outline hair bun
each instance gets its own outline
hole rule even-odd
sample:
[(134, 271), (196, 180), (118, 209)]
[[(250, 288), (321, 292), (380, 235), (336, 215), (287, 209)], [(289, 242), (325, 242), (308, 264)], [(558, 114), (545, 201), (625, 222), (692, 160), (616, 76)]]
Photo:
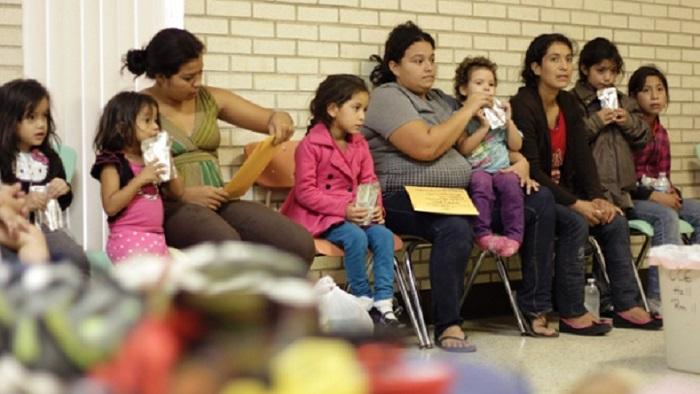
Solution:
[(128, 70), (134, 75), (138, 76), (146, 72), (147, 66), (146, 55), (146, 51), (143, 49), (132, 49), (127, 52), (124, 63)]

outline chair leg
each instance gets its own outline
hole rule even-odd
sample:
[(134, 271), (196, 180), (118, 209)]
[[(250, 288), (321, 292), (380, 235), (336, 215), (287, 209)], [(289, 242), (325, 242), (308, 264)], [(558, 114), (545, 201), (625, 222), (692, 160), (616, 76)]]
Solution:
[(641, 249), (635, 261), (633, 261), (633, 269), (636, 282), (639, 289), (641, 299), (644, 307), (647, 312), (651, 312), (641, 280), (640, 276), (638, 271), (647, 255), (649, 249), (651, 244), (651, 237), (645, 236), (645, 239)]
[(427, 347), (426, 342), (417, 319), (411, 298), (408, 293), (407, 286), (401, 267), (397, 259), (394, 257), (394, 266), (396, 275), (395, 280), (399, 288), (400, 293), (404, 302), (406, 310), (416, 335), (419, 340), (420, 347)]
[(596, 239), (592, 237), (589, 237), (588, 242), (593, 246), (594, 250), (594, 259), (600, 264), (605, 280), (608, 285), (610, 284), (610, 280), (608, 275), (607, 270), (605, 259), (600, 246)]
[(467, 296), (470, 291), (473, 284), (482, 264), (484, 259), (489, 252), (483, 250), (479, 257), (475, 263), (473, 268), (468, 277), (460, 302), (460, 310), (462, 308)]
[(643, 244), (637, 257), (635, 263), (636, 269), (640, 269), (643, 262), (646, 257), (648, 252), (651, 245), (651, 237), (645, 235)]
[(510, 302), (510, 304), (517, 321), (518, 327), (522, 335), (527, 335), (527, 330), (524, 323), (522, 315), (518, 306), (508, 278), (507, 271), (505, 264), (502, 257), (498, 256), (494, 256), (499, 275), (501, 279)]
[(423, 339), (424, 339), (425, 347), (429, 348), (433, 347), (432, 341), (429, 337), (423, 314), (418, 292), (412, 267), (412, 262), (411, 255), (417, 244), (411, 244), (406, 247), (404, 258), (405, 279), (408, 286), (408, 291), (414, 300), (412, 304), (415, 310), (416, 316)]

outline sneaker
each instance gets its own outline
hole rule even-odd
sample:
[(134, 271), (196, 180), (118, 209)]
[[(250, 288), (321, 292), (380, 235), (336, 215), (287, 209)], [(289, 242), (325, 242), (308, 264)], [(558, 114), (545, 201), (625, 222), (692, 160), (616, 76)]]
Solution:
[(491, 234), (490, 234), (479, 237), (476, 240), (477, 245), (483, 250), (487, 250), (498, 254), (498, 251), (501, 247), (503, 243), (503, 237)]
[(503, 236), (501, 241), (498, 245), (497, 254), (502, 257), (510, 257), (516, 253), (517, 253), (520, 247), (520, 242)]

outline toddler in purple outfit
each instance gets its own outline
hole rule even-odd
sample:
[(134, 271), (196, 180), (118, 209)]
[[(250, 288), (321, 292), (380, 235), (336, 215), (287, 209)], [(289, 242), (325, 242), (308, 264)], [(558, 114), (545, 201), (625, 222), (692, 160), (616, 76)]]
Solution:
[[(511, 119), (510, 105), (506, 103), (501, 106), (505, 113), (505, 124), (499, 127), (492, 127), (483, 109), (470, 121), (464, 134), (456, 143), (458, 150), (467, 158), (473, 169), (469, 188), (470, 196), (479, 212), (478, 216), (473, 219), (473, 226), (477, 244), (484, 250), (489, 250), (503, 257), (509, 257), (517, 252), (523, 239), (524, 223), (524, 199), (518, 176), (514, 173), (506, 170), (510, 166), (509, 151), (518, 152), (522, 144), (522, 135)], [(466, 57), (456, 69), (455, 82), (455, 92), (459, 101), (464, 102), (470, 93), (481, 92), (493, 96), (497, 85), (496, 64), (484, 57)], [(495, 235), (492, 230), (492, 212), (496, 204), (500, 206), (500, 221), (502, 225), (502, 235)], [(502, 105), (496, 101), (494, 105)]]

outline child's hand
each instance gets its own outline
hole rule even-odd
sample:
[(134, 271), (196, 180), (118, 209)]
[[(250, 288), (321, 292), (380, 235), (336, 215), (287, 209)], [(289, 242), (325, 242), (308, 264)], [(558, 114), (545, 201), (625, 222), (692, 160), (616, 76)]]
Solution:
[(351, 202), (346, 208), (345, 215), (346, 219), (350, 221), (358, 224), (364, 222), (367, 217), (368, 209), (363, 207), (355, 207)]
[(372, 222), (380, 224), (384, 224), (385, 220), (384, 219), (384, 211), (382, 207), (378, 206), (376, 206), (373, 211), (372, 214)]
[(28, 212), (44, 209), (47, 205), (48, 199), (47, 193), (29, 192), (26, 197), (25, 207)]
[(621, 126), (625, 125), (628, 121), (629, 117), (629, 113), (624, 109), (623, 108), (619, 108), (615, 110), (614, 109), (615, 118), (614, 120), (616, 124), (620, 125)]
[(479, 128), (482, 129), (486, 129), (486, 130), (490, 129), (490, 125), (487, 119), (483, 110), (484, 109), (480, 109), (475, 113), (475, 117), (479, 120), (480, 125)]
[(596, 114), (604, 125), (607, 125), (611, 123), (616, 121), (616, 116), (617, 118), (616, 112), (615, 110), (608, 108), (603, 108), (596, 113)]
[(503, 102), (502, 101), (502, 106), (505, 112), (506, 116), (506, 121), (507, 123), (511, 121), (512, 117), (512, 108), (509, 102), (507, 101)]
[(53, 199), (64, 195), (70, 191), (70, 187), (64, 179), (60, 178), (53, 178), (47, 185), (47, 193), (48, 199)]
[(160, 183), (159, 175), (165, 172), (165, 166), (161, 163), (157, 163), (148, 163), (140, 173), (137, 177), (140, 185), (144, 186), (150, 184), (156, 184)]

